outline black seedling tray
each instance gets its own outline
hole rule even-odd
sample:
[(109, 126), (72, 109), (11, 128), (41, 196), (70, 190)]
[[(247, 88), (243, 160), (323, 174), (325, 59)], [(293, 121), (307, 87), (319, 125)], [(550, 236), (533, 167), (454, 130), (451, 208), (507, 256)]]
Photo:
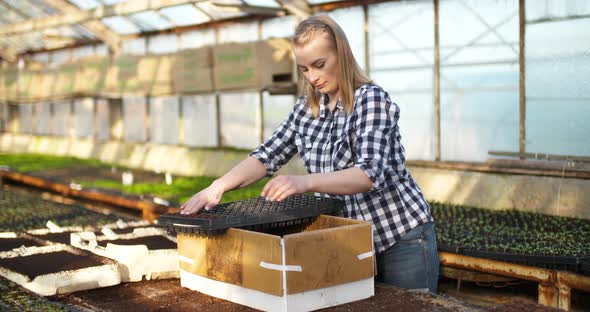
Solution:
[(242, 200), (221, 204), (208, 211), (203, 209), (197, 213), (189, 215), (182, 215), (178, 213), (161, 215), (158, 220), (159, 225), (167, 228), (171, 232), (203, 234), (207, 235), (220, 234), (230, 227), (263, 230), (291, 226), (307, 222), (320, 214), (337, 214), (345, 204), (339, 200), (323, 198), (307, 195), (293, 195), (282, 201), (268, 201), (261, 197)]

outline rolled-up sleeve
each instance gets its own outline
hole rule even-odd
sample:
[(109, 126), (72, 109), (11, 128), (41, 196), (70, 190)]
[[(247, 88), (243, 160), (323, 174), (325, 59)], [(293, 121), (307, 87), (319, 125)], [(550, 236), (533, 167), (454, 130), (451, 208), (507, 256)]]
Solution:
[(391, 139), (396, 122), (396, 117), (397, 106), (388, 100), (387, 94), (379, 88), (376, 87), (372, 88), (368, 88), (357, 100), (354, 113), (354, 120), (356, 139), (356, 144), (354, 150), (356, 157), (355, 167), (357, 167), (364, 171), (372, 182), (371, 192), (375, 192), (381, 190), (385, 183), (387, 168), (391, 165), (389, 160), (392, 152)]
[(267, 140), (248, 155), (255, 158), (256, 158), (266, 167), (268, 176), (271, 176), (290, 160), (294, 156), (297, 151), (296, 145), (294, 143), (294, 121), (296, 114), (296, 109), (299, 105), (300, 99), (293, 110), (285, 121), (282, 122), (279, 126)]

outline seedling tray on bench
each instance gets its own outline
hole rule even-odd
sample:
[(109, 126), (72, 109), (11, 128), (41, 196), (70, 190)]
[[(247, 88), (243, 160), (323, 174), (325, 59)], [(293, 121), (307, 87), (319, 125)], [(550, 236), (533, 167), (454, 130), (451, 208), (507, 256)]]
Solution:
[(228, 228), (238, 228), (258, 230), (266, 230), (305, 223), (322, 214), (333, 215), (339, 212), (343, 206), (343, 202), (338, 200), (323, 198), (307, 195), (293, 195), (282, 201), (268, 201), (261, 197), (254, 198), (221, 204), (210, 210), (201, 209), (197, 214), (183, 215), (179, 213), (161, 215), (158, 221), (159, 225), (166, 227), (172, 232), (211, 235), (223, 233)]

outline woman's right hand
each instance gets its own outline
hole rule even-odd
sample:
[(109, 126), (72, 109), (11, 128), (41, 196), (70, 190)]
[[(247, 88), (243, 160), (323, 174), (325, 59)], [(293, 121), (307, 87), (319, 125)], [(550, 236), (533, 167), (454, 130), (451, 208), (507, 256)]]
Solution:
[(220, 203), (222, 196), (224, 192), (224, 188), (216, 181), (211, 184), (211, 185), (192, 196), (189, 200), (180, 207), (180, 214), (186, 215), (195, 213), (204, 208), (208, 211)]

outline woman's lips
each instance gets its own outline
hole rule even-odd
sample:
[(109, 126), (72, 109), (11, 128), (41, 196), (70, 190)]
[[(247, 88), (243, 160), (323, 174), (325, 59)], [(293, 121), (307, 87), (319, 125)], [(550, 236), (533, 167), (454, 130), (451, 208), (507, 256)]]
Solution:
[(316, 85), (316, 88), (319, 89), (323, 88), (326, 84), (326, 82), (323, 83), (318, 85)]

